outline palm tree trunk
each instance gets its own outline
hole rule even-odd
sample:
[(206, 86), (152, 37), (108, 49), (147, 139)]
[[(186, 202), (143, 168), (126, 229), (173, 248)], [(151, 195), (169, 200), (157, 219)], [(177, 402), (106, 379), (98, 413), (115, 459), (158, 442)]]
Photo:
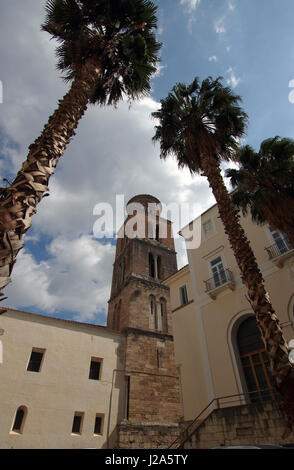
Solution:
[(23, 247), (25, 234), (32, 223), (32, 217), (36, 212), (37, 205), (48, 192), (48, 182), (71, 137), (75, 134), (75, 130), (88, 105), (94, 86), (101, 71), (97, 65), (88, 61), (74, 80), (68, 93), (59, 102), (59, 106), (50, 117), (41, 134), (34, 143), (29, 146), (29, 152), (27, 158), (10, 187), (1, 190), (0, 207), (0, 296), (4, 295), (1, 291), (10, 281), (10, 276), (19, 250)]
[(284, 408), (288, 419), (286, 434), (294, 430), (294, 369), (289, 361), (288, 355), (289, 351), (285, 340), (277, 317), (271, 304), (269, 296), (265, 289), (262, 275), (259, 269), (253, 252), (244, 231), (239, 222), (240, 217), (232, 202), (223, 180), (220, 169), (213, 157), (209, 156), (201, 156), (201, 167), (203, 175), (207, 177), (210, 186), (217, 202), (220, 216), (240, 270), (243, 282), (247, 288), (249, 300), (255, 315), (269, 358), (272, 375), (275, 381), (276, 387), (282, 396)]

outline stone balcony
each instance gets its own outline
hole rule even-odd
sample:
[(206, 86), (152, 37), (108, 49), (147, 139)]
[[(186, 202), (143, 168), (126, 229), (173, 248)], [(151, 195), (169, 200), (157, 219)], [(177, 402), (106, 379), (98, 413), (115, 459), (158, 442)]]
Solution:
[(269, 258), (275, 265), (279, 267), (283, 267), (285, 261), (294, 255), (294, 249), (290, 242), (285, 239), (283, 239), (278, 243), (274, 243), (274, 244), (270, 246), (265, 248), (268, 254)]
[(228, 269), (225, 269), (213, 277), (205, 281), (204, 281), (206, 289), (205, 291), (214, 301), (220, 293), (227, 290), (231, 291), (235, 289), (235, 284), (232, 272)]

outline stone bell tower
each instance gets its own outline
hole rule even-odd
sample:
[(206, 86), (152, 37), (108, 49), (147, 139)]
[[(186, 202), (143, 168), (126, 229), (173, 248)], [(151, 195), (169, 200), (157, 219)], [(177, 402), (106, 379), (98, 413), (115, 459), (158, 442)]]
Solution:
[(126, 206), (128, 215), (118, 236), (107, 322), (107, 326), (126, 335), (124, 371), (126, 382), (125, 419), (119, 424), (118, 435), (118, 448), (166, 448), (177, 436), (179, 431), (178, 426), (181, 411), (178, 373), (175, 364), (169, 289), (160, 282), (177, 271), (177, 266), (171, 222), (160, 217), (161, 207), (159, 200), (150, 195), (138, 195), (131, 199)]

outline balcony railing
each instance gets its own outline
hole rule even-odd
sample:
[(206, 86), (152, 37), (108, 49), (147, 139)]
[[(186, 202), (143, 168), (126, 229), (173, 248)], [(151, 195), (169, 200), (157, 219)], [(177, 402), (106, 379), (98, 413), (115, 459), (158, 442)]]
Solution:
[(219, 291), (224, 290), (224, 288), (228, 287), (232, 290), (234, 286), (234, 281), (232, 272), (228, 269), (224, 269), (215, 274), (215, 276), (205, 281), (204, 281), (206, 289), (206, 293), (207, 293), (213, 298), (217, 297), (216, 296), (216, 292)]
[(283, 259), (286, 259), (290, 253), (291, 252), (293, 251), (293, 247), (290, 242), (286, 239), (281, 239), (278, 243), (274, 243), (274, 244), (270, 246), (265, 248), (268, 254), (270, 260), (277, 261), (278, 265), (282, 265)]

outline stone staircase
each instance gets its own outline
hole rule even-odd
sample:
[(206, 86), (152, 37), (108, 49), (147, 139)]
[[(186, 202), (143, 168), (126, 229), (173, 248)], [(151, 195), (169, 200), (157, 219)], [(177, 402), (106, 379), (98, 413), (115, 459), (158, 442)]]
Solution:
[(173, 449), (207, 449), (224, 445), (243, 445), (266, 444), (290, 444), (294, 443), (294, 436), (293, 434), (284, 439), (283, 436), (285, 429), (286, 417), (280, 407), (277, 399), (271, 395), (263, 395), (260, 400), (250, 401), (250, 397), (243, 394), (223, 397), (212, 400), (209, 404), (168, 448)]

